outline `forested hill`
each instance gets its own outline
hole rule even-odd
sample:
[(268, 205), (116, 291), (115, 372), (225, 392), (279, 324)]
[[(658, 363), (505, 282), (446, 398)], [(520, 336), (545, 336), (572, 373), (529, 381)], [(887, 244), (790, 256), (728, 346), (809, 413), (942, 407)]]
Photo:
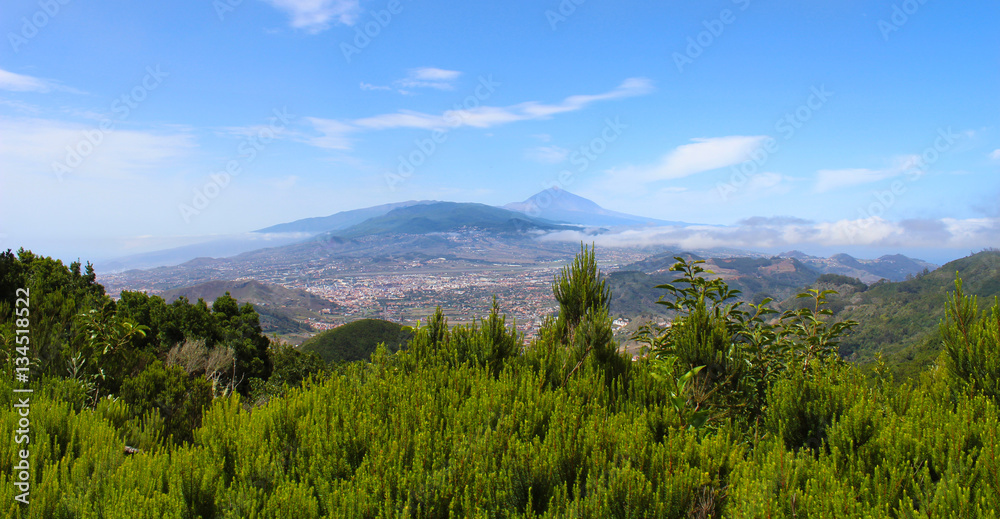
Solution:
[[(838, 290), (839, 296), (832, 296), (830, 308), (835, 311), (834, 319), (854, 319), (860, 323), (856, 330), (843, 341), (839, 350), (846, 358), (860, 362), (870, 362), (880, 350), (890, 365), (897, 366), (897, 374), (912, 375), (922, 370), (936, 358), (941, 348), (941, 339), (938, 328), (945, 315), (944, 311), (948, 293), (954, 291), (956, 272), (962, 279), (966, 294), (979, 296), (983, 305), (990, 304), (994, 297), (1000, 296), (1000, 250), (987, 250), (949, 263), (931, 272), (900, 282), (878, 282), (865, 289), (835, 280), (818, 283), (820, 287)], [(795, 301), (787, 301), (782, 305), (787, 308), (795, 305)]]
[(390, 352), (398, 351), (412, 338), (413, 332), (411, 328), (393, 322), (377, 319), (362, 319), (320, 333), (304, 342), (301, 346), (302, 351), (313, 353), (329, 363), (350, 362), (367, 359), (374, 353), (378, 344), (385, 344)]

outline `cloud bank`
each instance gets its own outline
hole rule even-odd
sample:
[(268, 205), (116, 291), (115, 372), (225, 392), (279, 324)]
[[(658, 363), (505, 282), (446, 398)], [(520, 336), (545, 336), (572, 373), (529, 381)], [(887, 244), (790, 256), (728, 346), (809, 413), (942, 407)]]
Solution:
[(566, 230), (550, 233), (539, 238), (545, 241), (593, 242), (602, 246), (638, 246), (659, 245), (674, 246), (686, 249), (701, 249), (717, 247), (744, 248), (792, 248), (805, 245), (832, 246), (863, 246), (901, 248), (927, 248), (978, 249), (994, 246), (1000, 241), (1000, 218), (974, 218), (964, 219), (944, 218), (936, 220), (911, 219), (893, 222), (876, 217), (828, 222), (815, 222), (789, 217), (770, 218), (754, 217), (743, 220), (732, 226), (713, 226), (703, 225), (651, 227), (599, 234), (591, 231)]

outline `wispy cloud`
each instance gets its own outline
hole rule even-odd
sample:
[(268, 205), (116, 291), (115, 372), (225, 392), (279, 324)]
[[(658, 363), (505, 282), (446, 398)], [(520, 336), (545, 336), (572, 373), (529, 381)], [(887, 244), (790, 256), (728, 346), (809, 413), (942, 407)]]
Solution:
[(609, 170), (610, 176), (618, 178), (625, 177), (634, 182), (650, 182), (680, 178), (737, 164), (747, 160), (751, 152), (760, 146), (767, 136), (726, 136), (711, 138), (694, 138), (690, 144), (681, 145), (664, 155), (657, 163), (643, 166), (625, 166)]
[(653, 90), (652, 82), (644, 78), (629, 78), (611, 91), (602, 94), (569, 96), (559, 103), (548, 104), (532, 101), (504, 107), (480, 106), (469, 109), (447, 110), (440, 114), (434, 114), (405, 110), (350, 120), (335, 120), (312, 117), (305, 117), (321, 135), (305, 140), (310, 144), (321, 147), (335, 149), (350, 149), (353, 140), (352, 135), (361, 132), (394, 129), (425, 129), (430, 130), (465, 127), (488, 128), (499, 125), (528, 120), (547, 119), (555, 115), (580, 110), (595, 102), (617, 99), (647, 94)]
[(52, 91), (60, 91), (76, 93), (81, 93), (80, 91), (51, 81), (31, 76), (16, 73), (0, 69), (0, 90), (20, 92), (37, 92), (44, 93)]
[(388, 86), (382, 86), (371, 84), (372, 83), (361, 82), (360, 85), (361, 90), (376, 91), (389, 91), (393, 89)]
[(397, 81), (400, 86), (406, 88), (429, 88), (441, 90), (452, 90), (454, 87), (454, 82), (461, 74), (461, 72), (428, 67), (411, 69), (407, 77)]
[(568, 158), (569, 150), (557, 146), (552, 145), (548, 146), (540, 146), (527, 149), (525, 153), (526, 158), (538, 162), (548, 164), (554, 164), (562, 162)]
[(334, 23), (353, 26), (361, 12), (359, 0), (264, 0), (269, 4), (278, 9), (287, 13), (291, 18), (291, 27), (315, 34), (324, 30)]
[(994, 160), (1000, 160), (1000, 149), (995, 150), (989, 154), (989, 157)]
[[(0, 162), (5, 163), (5, 173), (12, 175), (46, 176), (53, 173), (53, 163), (65, 161), (70, 149), (80, 148), (91, 151), (84, 156), (77, 153), (82, 164), (73, 174), (92, 178), (124, 178), (138, 172), (165, 165), (188, 153), (195, 145), (192, 136), (186, 132), (160, 131), (118, 130), (101, 133), (99, 145), (93, 145), (86, 137), (96, 135), (97, 130), (91, 126), (39, 118), (10, 118), (0, 117), (0, 134), (5, 136), (0, 141)], [(90, 145), (84, 147), (79, 144), (85, 141)]]
[(392, 86), (361, 82), (359, 87), (363, 90), (376, 91), (395, 91), (401, 94), (410, 95), (414, 94), (413, 90), (426, 88), (446, 91), (453, 90), (455, 81), (461, 76), (462, 72), (429, 67), (409, 69), (406, 77), (392, 81)]
[(837, 189), (876, 182), (897, 176), (911, 170), (919, 164), (919, 156), (914, 155), (897, 158), (892, 166), (880, 169), (855, 168), (851, 169), (821, 170), (817, 172), (814, 191), (820, 193)]

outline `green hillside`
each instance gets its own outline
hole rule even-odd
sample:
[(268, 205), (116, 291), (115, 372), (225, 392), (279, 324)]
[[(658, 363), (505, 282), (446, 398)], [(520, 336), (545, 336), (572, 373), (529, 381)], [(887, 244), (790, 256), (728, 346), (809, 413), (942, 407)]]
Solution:
[[(888, 365), (895, 366), (897, 374), (907, 376), (921, 370), (937, 357), (940, 350), (939, 322), (943, 319), (947, 293), (953, 291), (956, 272), (962, 277), (966, 294), (992, 299), (1000, 294), (1000, 251), (988, 250), (951, 262), (936, 270), (909, 280), (900, 282), (879, 282), (862, 291), (846, 283), (831, 283), (822, 279), (818, 285), (837, 290), (840, 294), (831, 298), (831, 307), (837, 319), (853, 319), (861, 324), (840, 346), (840, 353), (849, 360), (864, 363), (872, 361), (878, 352), (882, 352)], [(790, 299), (781, 306), (788, 308), (796, 304)]]
[(389, 351), (396, 352), (412, 337), (412, 329), (392, 322), (378, 319), (362, 319), (321, 333), (304, 342), (301, 347), (303, 351), (315, 353), (328, 363), (333, 362), (349, 362), (368, 359), (380, 343), (385, 343)]

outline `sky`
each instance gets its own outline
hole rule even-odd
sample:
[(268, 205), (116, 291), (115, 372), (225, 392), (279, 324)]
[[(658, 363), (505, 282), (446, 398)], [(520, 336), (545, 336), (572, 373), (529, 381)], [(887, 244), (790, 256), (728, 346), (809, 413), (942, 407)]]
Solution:
[(103, 259), (247, 232), (283, 222), (391, 202), (433, 199), (503, 205), (555, 186), (588, 198), (609, 209), (661, 219), (726, 226), (635, 231), (614, 241), (802, 250), (921, 251), (939, 261), (1000, 244), (1000, 30), (1000, 3), (985, 0), (813, 1), (718, 0), (699, 2), (568, 0), (482, 2), (387, 0), (215, 0), (159, 2), (7, 1), (0, 11), (0, 245), (67, 259)]

